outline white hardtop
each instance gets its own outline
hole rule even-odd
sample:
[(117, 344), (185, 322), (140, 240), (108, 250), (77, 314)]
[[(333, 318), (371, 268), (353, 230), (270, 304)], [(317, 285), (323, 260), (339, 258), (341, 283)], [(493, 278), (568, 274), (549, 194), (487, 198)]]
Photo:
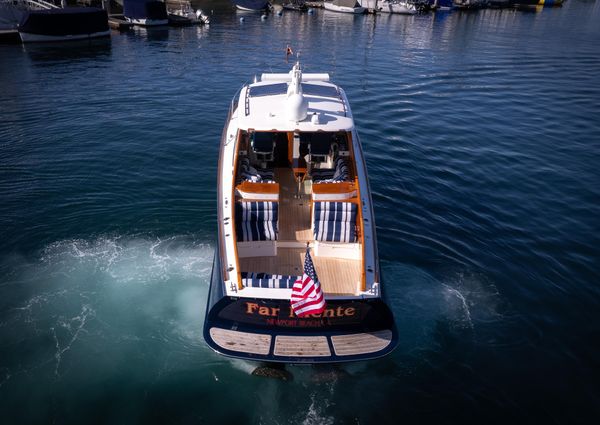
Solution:
[(243, 87), (240, 93), (237, 111), (233, 118), (238, 128), (247, 130), (268, 131), (308, 132), (323, 131), (329, 132), (350, 131), (354, 128), (354, 122), (344, 93), (342, 89), (329, 81), (329, 75), (325, 73), (303, 74), (298, 63), (289, 73), (276, 73), (262, 74), (261, 81), (253, 83)]

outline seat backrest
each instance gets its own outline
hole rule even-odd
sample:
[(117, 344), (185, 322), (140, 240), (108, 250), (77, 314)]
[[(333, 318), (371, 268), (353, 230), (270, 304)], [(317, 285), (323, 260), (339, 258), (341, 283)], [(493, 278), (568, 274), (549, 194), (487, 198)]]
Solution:
[(324, 201), (320, 202), (314, 202), (313, 207), (313, 234), (316, 241), (338, 242), (353, 243), (357, 241), (356, 225), (356, 221), (358, 209), (356, 204), (349, 202), (335, 202)]
[(256, 132), (251, 134), (251, 146), (255, 153), (262, 154), (272, 154), (274, 150), (275, 144), (274, 133), (266, 132)]
[(335, 162), (335, 172), (332, 179), (335, 181), (345, 181), (349, 180), (350, 176), (349, 170), (348, 163), (346, 159), (342, 157), (338, 157)]
[(284, 275), (276, 275), (265, 273), (241, 272), (242, 281), (243, 287), (269, 288), (286, 289), (292, 289), (294, 283), (302, 276)]
[(333, 139), (331, 133), (313, 133), (310, 139), (309, 152), (310, 150), (311, 155), (317, 155), (326, 156), (331, 153), (331, 146)]
[(278, 203), (266, 201), (242, 201), (235, 204), (237, 241), (258, 241), (277, 240), (278, 230)]

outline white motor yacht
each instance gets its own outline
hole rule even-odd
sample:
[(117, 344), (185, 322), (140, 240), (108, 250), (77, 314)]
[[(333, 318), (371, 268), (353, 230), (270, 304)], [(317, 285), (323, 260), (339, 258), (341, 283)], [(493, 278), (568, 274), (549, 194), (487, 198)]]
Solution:
[[(383, 287), (378, 258), (373, 208), (362, 148), (345, 92), (324, 73), (303, 73), (298, 62), (289, 73), (265, 73), (253, 83), (243, 86), (232, 102), (221, 140), (217, 181), (218, 233), (203, 336), (210, 347), (223, 355), (250, 360), (287, 363), (328, 363), (370, 359), (384, 356), (393, 350), (397, 342), (397, 333), (392, 313), (382, 297)], [(316, 292), (302, 294), (319, 312), (309, 314), (294, 304), (299, 285), (306, 283), (308, 274)]]

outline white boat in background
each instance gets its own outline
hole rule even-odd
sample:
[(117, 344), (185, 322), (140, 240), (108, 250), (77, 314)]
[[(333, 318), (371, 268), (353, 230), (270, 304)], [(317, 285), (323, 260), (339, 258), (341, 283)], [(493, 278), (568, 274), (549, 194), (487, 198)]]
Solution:
[[(232, 102), (221, 140), (217, 181), (217, 240), (203, 333), (206, 342), (213, 350), (224, 355), (253, 361), (290, 363), (329, 363), (374, 359), (390, 353), (397, 345), (398, 337), (392, 312), (383, 299), (372, 201), (362, 148), (345, 92), (322, 73), (302, 73), (298, 62), (289, 73), (266, 73), (241, 89)], [(293, 306), (299, 285), (307, 284), (306, 274), (316, 273), (310, 280), (320, 282), (317, 301), (306, 291), (307, 302), (318, 303), (318, 314), (310, 304), (310, 314)]]
[(361, 14), (366, 12), (366, 8), (361, 6), (357, 0), (334, 0), (330, 2), (326, 0), (323, 4), (325, 9), (331, 11), (346, 13), (357, 14)]
[(235, 5), (237, 9), (242, 11), (249, 12), (260, 12), (268, 10), (270, 8), (270, 4), (268, 0), (231, 0)]
[(123, 13), (127, 21), (140, 26), (159, 26), (168, 24), (168, 17), (165, 3), (157, 0), (123, 0)]
[(455, 0), (453, 1), (455, 9), (466, 10), (475, 10), (480, 9), (486, 6), (487, 2), (487, 0)]
[(203, 24), (208, 25), (210, 22), (208, 16), (203, 13), (201, 9), (194, 10), (189, 0), (180, 0), (175, 2), (172, 0), (167, 3), (167, 12), (169, 15), (173, 15), (188, 19), (193, 24)]
[(379, 0), (377, 3), (377, 9), (380, 13), (384, 13), (405, 14), (412, 15), (418, 13), (416, 5), (412, 3), (406, 1), (390, 0)]

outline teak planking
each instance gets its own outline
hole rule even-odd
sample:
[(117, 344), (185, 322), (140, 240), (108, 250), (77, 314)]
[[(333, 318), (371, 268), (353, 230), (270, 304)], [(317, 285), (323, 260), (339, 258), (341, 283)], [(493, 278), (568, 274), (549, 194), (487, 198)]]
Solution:
[[(361, 276), (360, 260), (355, 260), (312, 256), (314, 266), (322, 288), (325, 294), (346, 295), (352, 295), (356, 293)], [(303, 275), (303, 267), (305, 255), (305, 248), (277, 248), (277, 256), (250, 257), (240, 258), (240, 267), (243, 272), (264, 272), (272, 274), (299, 276)]]

